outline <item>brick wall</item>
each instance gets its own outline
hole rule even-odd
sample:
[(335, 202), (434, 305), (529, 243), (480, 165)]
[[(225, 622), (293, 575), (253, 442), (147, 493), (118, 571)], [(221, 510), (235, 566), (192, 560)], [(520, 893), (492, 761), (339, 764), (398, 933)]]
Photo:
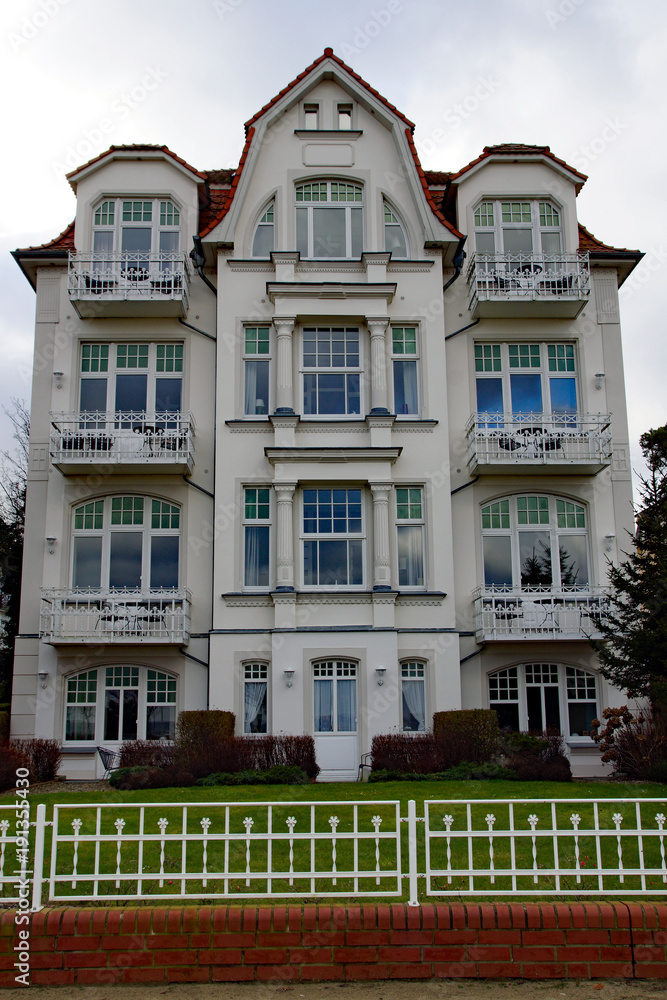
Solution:
[[(36, 985), (242, 981), (253, 980), (301, 981), (454, 978), (667, 978), (667, 905), (611, 904), (498, 904), (475, 905), (449, 904), (411, 908), (404, 905), (229, 907), (210, 907), (46, 909), (30, 916), (30, 983)], [(0, 924), (0, 986), (14, 987), (17, 934), (14, 912), (5, 911)]]

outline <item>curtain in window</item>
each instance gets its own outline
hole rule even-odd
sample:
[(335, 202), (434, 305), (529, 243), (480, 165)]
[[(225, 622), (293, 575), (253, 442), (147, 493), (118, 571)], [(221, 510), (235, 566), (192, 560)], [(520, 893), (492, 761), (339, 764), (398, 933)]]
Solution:
[[(422, 680), (403, 680), (402, 684), (402, 688), (404, 707), (404, 717), (403, 728), (415, 731), (423, 732), (425, 728), (424, 684)], [(411, 725), (413, 719), (416, 723), (416, 726)]]
[(267, 682), (263, 681), (261, 682), (246, 682), (244, 686), (244, 732), (249, 733), (260, 731), (255, 724), (266, 702)]
[(257, 385), (257, 367), (255, 362), (245, 362), (245, 389), (244, 412), (247, 414), (256, 414)]
[(411, 525), (398, 527), (398, 546), (399, 586), (423, 586), (424, 580), (422, 527), (418, 525)]
[(356, 683), (354, 679), (339, 679), (337, 690), (338, 699), (337, 712), (337, 732), (356, 732)]
[(418, 414), (417, 366), (415, 361), (394, 361), (394, 395), (395, 411), (398, 415), (403, 414)]
[(269, 586), (269, 526), (253, 526), (247, 525), (245, 531), (245, 585), (249, 587)]
[(316, 680), (314, 683), (314, 703), (315, 725), (314, 727), (316, 732), (333, 732), (333, 682), (330, 680)]

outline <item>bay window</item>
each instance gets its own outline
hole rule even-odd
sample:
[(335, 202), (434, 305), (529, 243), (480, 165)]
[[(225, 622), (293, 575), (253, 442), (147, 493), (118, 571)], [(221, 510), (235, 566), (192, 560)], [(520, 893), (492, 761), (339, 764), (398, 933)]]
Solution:
[(65, 742), (97, 744), (104, 742), (119, 743), (123, 741), (142, 739), (151, 740), (166, 739), (173, 740), (175, 735), (177, 696), (177, 679), (165, 671), (133, 665), (114, 665), (81, 672), (66, 679)]
[(500, 727), (512, 730), (542, 732), (554, 729), (567, 737), (590, 737), (592, 720), (599, 716), (596, 675), (582, 668), (551, 663), (529, 663), (508, 667), (488, 675), (489, 707), (496, 711)]
[(504, 498), (482, 506), (482, 529), (484, 585), (487, 589), (515, 590), (536, 588), (549, 589), (586, 589), (589, 585), (588, 537), (586, 513), (584, 506), (562, 498), (539, 495), (529, 495)]
[(361, 372), (360, 338), (358, 327), (304, 327), (302, 337), (303, 415), (357, 415), (361, 413)]
[(325, 488), (323, 489), (303, 489), (302, 547), (303, 551), (303, 584), (308, 587), (362, 587), (364, 579), (364, 537), (361, 489)]
[(475, 237), (475, 248), (478, 254), (522, 255), (525, 259), (534, 253), (555, 256), (562, 252), (561, 223), (560, 211), (551, 202), (536, 200), (489, 200), (480, 203), (474, 213)]
[(93, 213), (93, 252), (96, 256), (95, 269), (102, 270), (108, 268), (109, 261), (104, 258), (120, 251), (122, 262), (122, 273), (131, 280), (140, 281), (149, 277), (150, 256), (159, 254), (159, 264), (162, 271), (169, 271), (178, 257), (180, 241), (180, 210), (172, 200), (157, 198), (116, 198), (104, 200), (98, 204)]
[(303, 258), (328, 258), (347, 259), (361, 256), (363, 249), (363, 189), (360, 184), (331, 180), (322, 180), (299, 184), (296, 188), (296, 227), (297, 249)]
[(79, 409), (84, 427), (95, 427), (108, 411), (127, 418), (119, 421), (119, 427), (134, 430), (134, 422), (138, 420), (137, 429), (144, 430), (141, 420), (148, 413), (154, 413), (162, 428), (170, 426), (167, 414), (180, 414), (182, 403), (184, 352), (184, 343), (83, 343), (81, 348), (79, 395)]
[[(564, 343), (517, 343), (511, 344), (477, 343), (474, 347), (476, 382), (476, 407), (486, 427), (503, 427), (505, 418), (528, 425), (544, 414), (549, 414), (556, 423), (571, 426), (576, 424), (577, 402), (577, 370), (574, 344)], [(527, 428), (533, 436), (539, 431), (534, 427)]]

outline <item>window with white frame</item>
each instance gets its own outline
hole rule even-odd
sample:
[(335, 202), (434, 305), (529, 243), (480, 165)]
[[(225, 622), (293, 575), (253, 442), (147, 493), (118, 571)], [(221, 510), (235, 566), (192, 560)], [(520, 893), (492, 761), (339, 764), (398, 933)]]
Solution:
[(352, 104), (337, 104), (337, 126), (339, 130), (347, 131), (352, 129), (353, 121), (353, 108)]
[(270, 584), (270, 541), (271, 519), (270, 487), (249, 487), (244, 489), (244, 584), (246, 588), (268, 588)]
[(270, 403), (269, 397), (270, 387), (270, 331), (268, 326), (248, 326), (244, 330), (244, 415), (263, 416), (268, 414)]
[(422, 487), (396, 487), (396, 509), (399, 586), (403, 588), (424, 586), (425, 575), (424, 566), (424, 514), (423, 491)]
[(599, 716), (596, 675), (582, 668), (551, 663), (529, 663), (510, 667), (488, 674), (489, 706), (496, 711), (500, 727), (516, 731), (537, 731), (556, 730), (569, 737), (590, 737), (592, 721)]
[(142, 496), (115, 496), (83, 503), (74, 508), (72, 550), (72, 588), (82, 590), (120, 589), (133, 590), (177, 589), (179, 581), (180, 507), (165, 501)]
[(402, 720), (402, 730), (408, 732), (425, 732), (425, 664), (420, 661), (403, 661), (401, 666)]
[(391, 253), (393, 258), (405, 259), (409, 257), (408, 244), (406, 233), (403, 225), (395, 212), (386, 201), (383, 203), (384, 211), (384, 220), (385, 250)]
[(486, 426), (502, 427), (505, 418), (529, 424), (543, 415), (548, 415), (559, 424), (567, 426), (575, 423), (577, 408), (577, 371), (575, 345), (566, 343), (475, 343), (474, 348), (476, 383), (476, 400), (477, 412)]
[(303, 258), (328, 258), (347, 259), (361, 256), (363, 249), (363, 188), (359, 184), (333, 180), (319, 180), (296, 185), (296, 225), (297, 249)]
[(147, 277), (151, 258), (159, 260), (161, 270), (170, 270), (179, 256), (181, 219), (179, 207), (171, 200), (162, 198), (115, 198), (105, 199), (96, 206), (93, 213), (93, 253), (100, 256), (96, 263), (103, 265), (105, 256), (120, 252), (127, 276), (137, 280)]
[(483, 200), (474, 211), (475, 245), (477, 253), (486, 254), (525, 255), (540, 254), (558, 256), (562, 250), (562, 232), (560, 211), (550, 201), (530, 200)]
[(319, 130), (319, 112), (320, 114), (319, 104), (304, 104), (303, 111), (304, 129), (309, 130)]
[(355, 327), (303, 327), (302, 340), (303, 415), (342, 416), (359, 415), (361, 411), (361, 362), (359, 329)]
[(163, 417), (165, 427), (169, 424), (168, 415), (181, 413), (184, 363), (184, 343), (170, 342), (166, 343), (85, 343), (81, 344), (79, 395), (79, 413), (91, 416), (85, 426), (95, 425), (104, 413), (126, 414), (128, 419), (120, 422), (120, 426), (132, 426), (134, 420), (141, 421), (147, 413), (154, 413), (157, 419)]
[(357, 664), (353, 661), (331, 659), (313, 664), (314, 708), (314, 732), (319, 733), (350, 733), (357, 731), (357, 711), (356, 688)]
[(484, 573), (484, 584), (487, 589), (516, 590), (538, 588), (586, 589), (589, 585), (589, 570), (587, 516), (584, 506), (568, 499), (542, 495), (524, 495), (504, 498), (484, 505), (481, 511)]
[(177, 678), (164, 671), (132, 665), (115, 665), (82, 672), (66, 678), (65, 743), (96, 743), (143, 739), (147, 740), (174, 739), (177, 709)]
[(418, 415), (419, 411), (417, 331), (415, 327), (392, 327), (392, 363), (394, 398), (394, 411), (397, 416), (412, 415)]
[(303, 489), (302, 497), (303, 515), (302, 522), (303, 582), (305, 587), (362, 587), (364, 579), (364, 525), (361, 489), (329, 488)]
[(244, 734), (267, 734), (268, 712), (267, 708), (268, 676), (268, 665), (262, 661), (243, 664), (244, 685), (243, 689), (244, 709)]
[(275, 205), (273, 201), (261, 215), (255, 231), (252, 248), (252, 256), (260, 258), (268, 258), (275, 248), (274, 239), (274, 221)]

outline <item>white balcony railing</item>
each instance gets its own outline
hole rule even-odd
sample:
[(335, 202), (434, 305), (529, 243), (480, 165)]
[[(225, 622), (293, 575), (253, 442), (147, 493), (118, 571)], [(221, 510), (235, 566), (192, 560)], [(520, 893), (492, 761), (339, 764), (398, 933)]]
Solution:
[(112, 412), (89, 411), (69, 413), (51, 413), (50, 455), (55, 466), (64, 468), (90, 464), (115, 464), (150, 468), (160, 466), (173, 467), (173, 471), (187, 471), (192, 465), (194, 454), (194, 421), (191, 413), (132, 411)]
[(70, 298), (74, 301), (99, 304), (100, 314), (105, 314), (103, 303), (111, 301), (182, 303), (187, 311), (190, 271), (189, 257), (184, 252), (170, 253), (124, 252), (120, 253), (79, 253), (72, 251), (69, 256), (68, 291)]
[(570, 587), (561, 589), (544, 586), (528, 587), (522, 590), (499, 586), (479, 588), (473, 593), (476, 638), (480, 641), (486, 641), (529, 638), (566, 638), (582, 640), (599, 637), (599, 623), (608, 612), (609, 606), (608, 590), (600, 587)]
[(468, 446), (467, 464), (475, 468), (488, 465), (563, 465), (603, 467), (611, 462), (612, 440), (609, 414), (477, 413), (471, 416), (466, 427)]
[(40, 636), (50, 643), (80, 643), (146, 642), (164, 644), (185, 644), (189, 642), (190, 630), (190, 592), (184, 589), (162, 589), (143, 591), (119, 589), (99, 590), (66, 590), (42, 589)]
[(576, 252), (558, 254), (518, 253), (514, 254), (490, 253), (477, 253), (472, 256), (468, 269), (467, 277), (471, 301), (471, 309), (473, 313), (480, 302), (507, 300), (550, 302), (569, 300), (581, 301), (590, 295), (590, 275), (588, 254)]

